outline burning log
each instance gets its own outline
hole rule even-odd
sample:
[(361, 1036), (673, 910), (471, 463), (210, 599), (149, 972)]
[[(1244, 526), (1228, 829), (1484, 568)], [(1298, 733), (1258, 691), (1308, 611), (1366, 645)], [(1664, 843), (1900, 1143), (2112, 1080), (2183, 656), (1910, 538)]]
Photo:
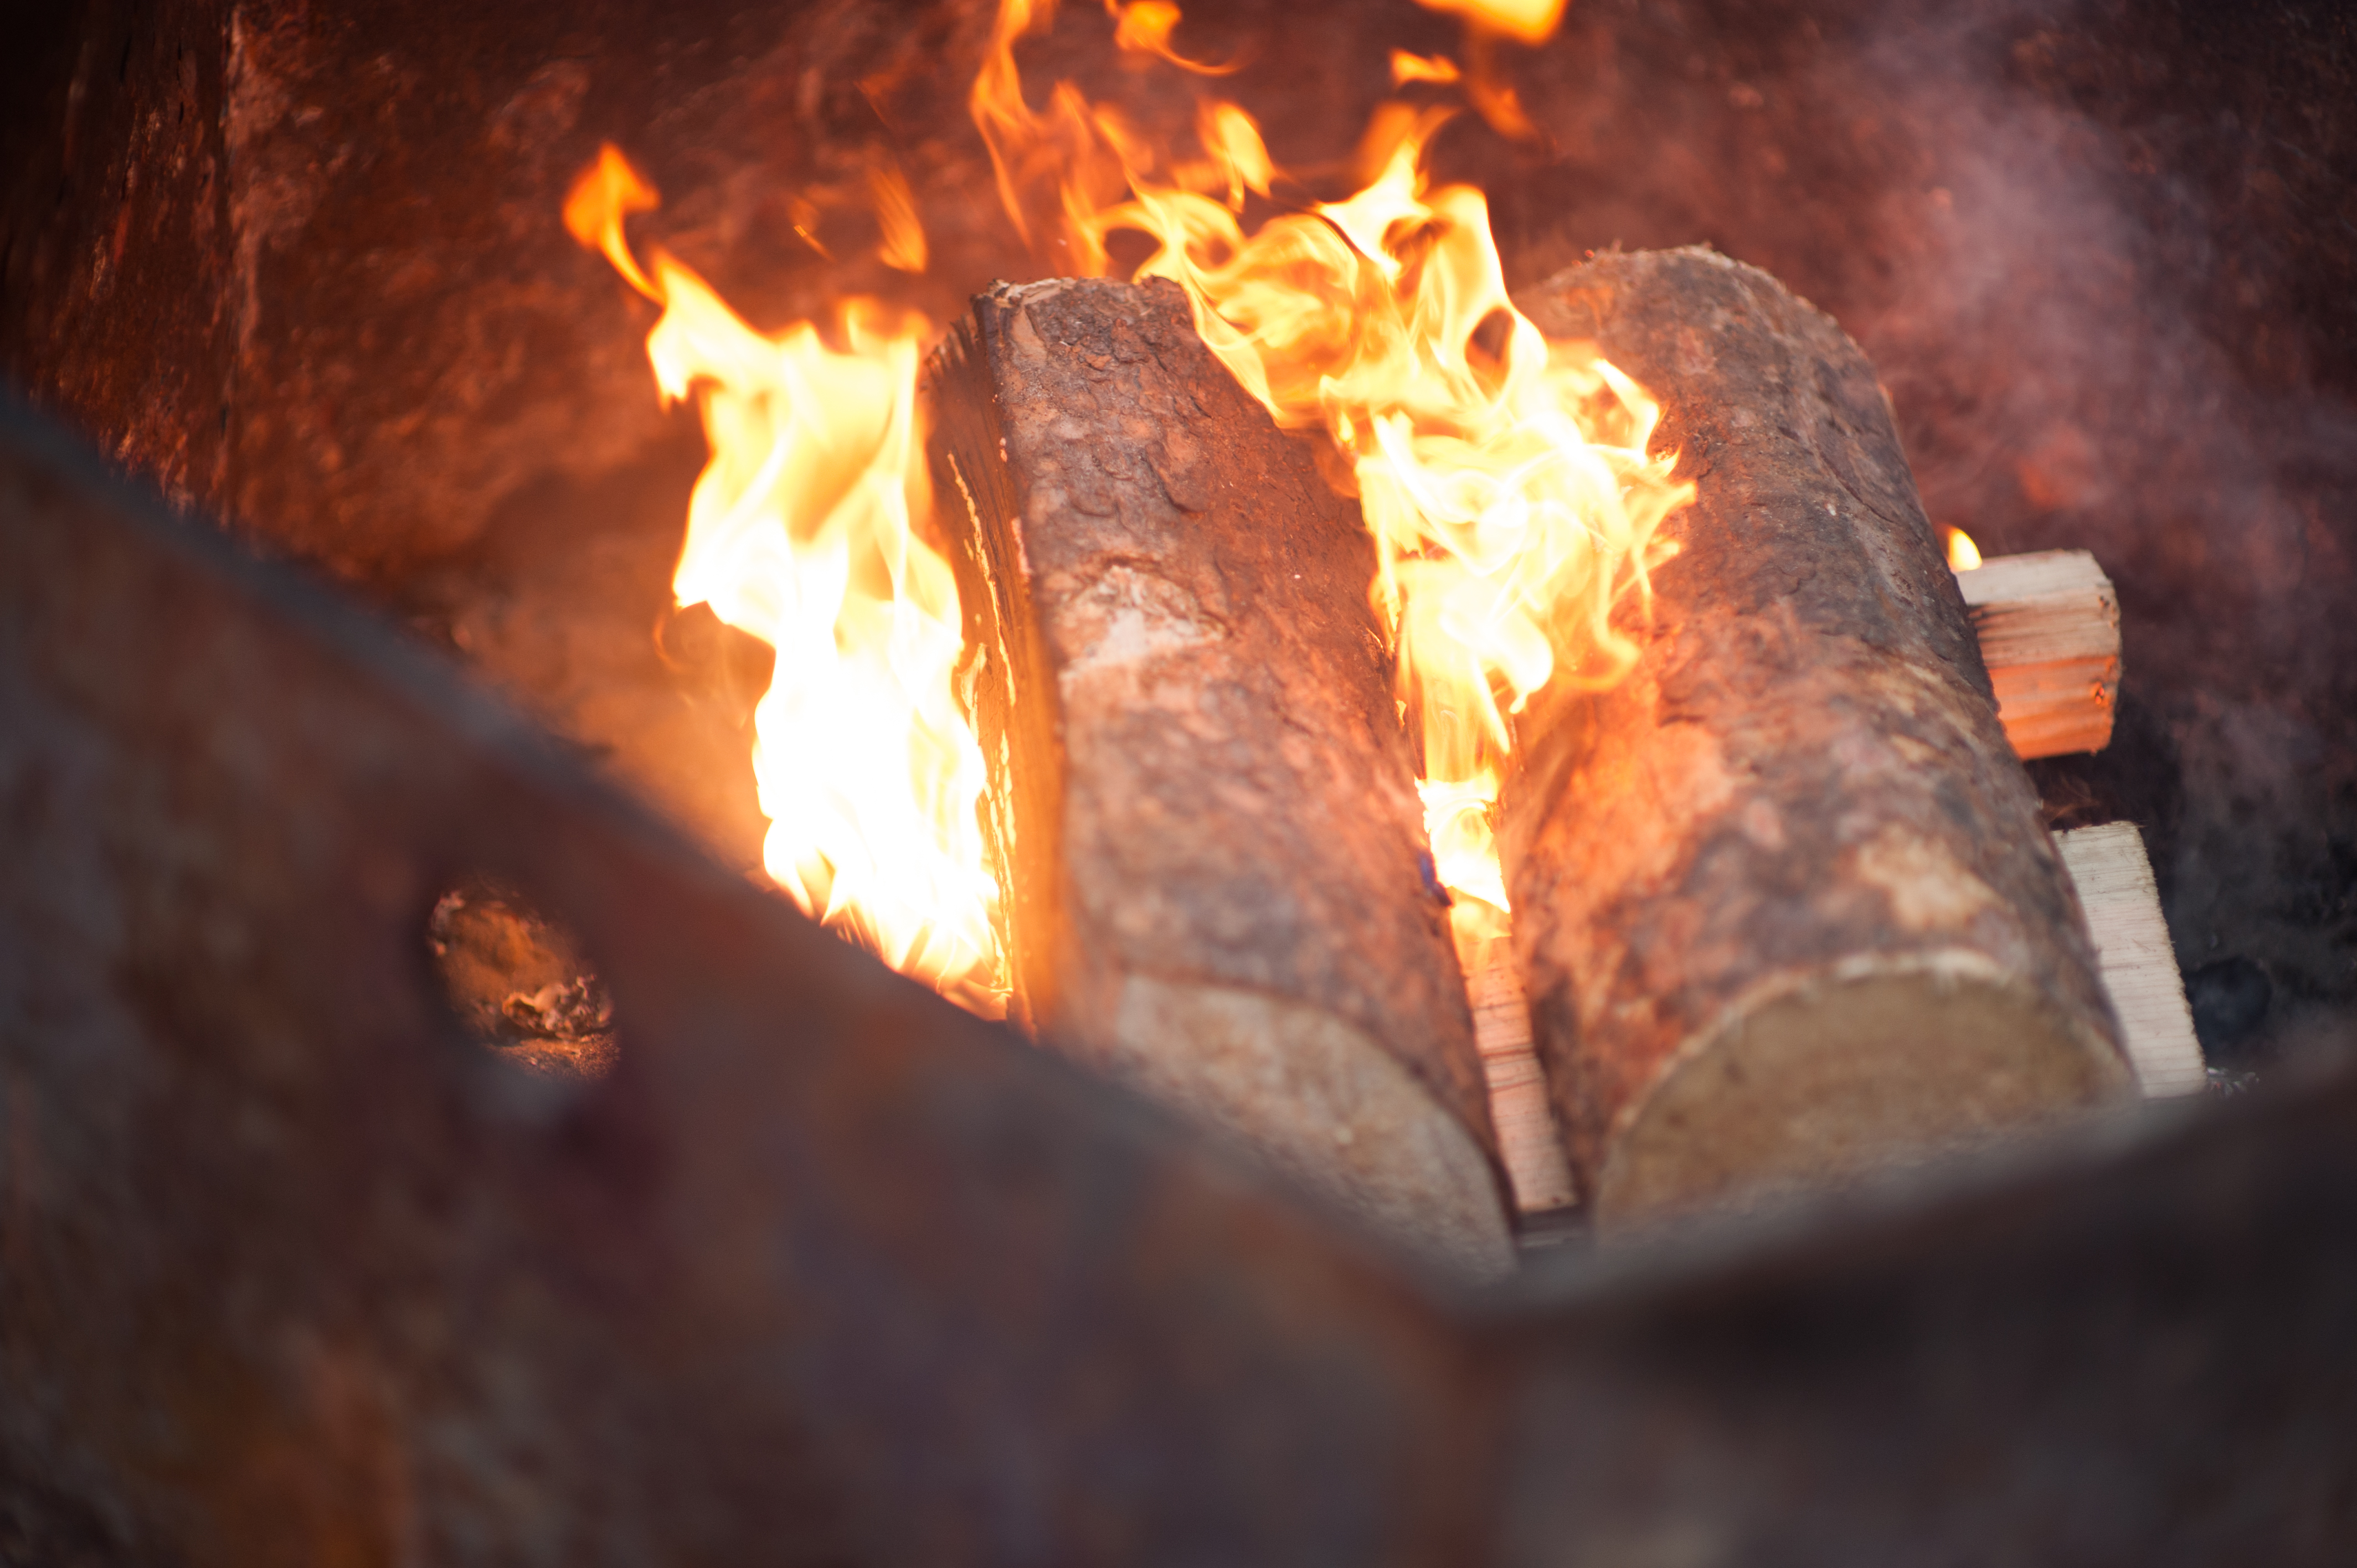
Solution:
[(2049, 551), (1992, 558), (1956, 575), (1997, 703), (2000, 720), (2018, 755), (2026, 759), (2103, 749), (2110, 742), (2121, 672), (2119, 609), (2113, 585), (2092, 554), (2083, 551)]
[(2130, 1079), (2078, 910), (2031, 788), (1999, 725), (1964, 605), (1921, 507), (1884, 399), (1863, 356), (1832, 322), (1760, 273), (1704, 250), (1600, 257), (1528, 293), (1519, 304), (1553, 339), (1589, 339), (1663, 401), (1661, 435), (1699, 493), (1675, 528), (1683, 551), (1656, 573), (1650, 612), (1631, 614), (1642, 653), (1629, 679), (1603, 694), (1553, 694), (1523, 717), (1523, 768), (1504, 800), (1501, 834), (1535, 1029), (1582, 1185), (1602, 1226), (1753, 1199), (1972, 1144), (2111, 1094)]
[(1178, 288), (1085, 280), (994, 289), (935, 361), (937, 478), (962, 564), (969, 699), (995, 778), (988, 832), (999, 869), (1018, 1015), (1045, 1038), (1252, 1144), (1261, 1155), (1419, 1251), (1474, 1273), (1496, 1272), (1511, 1258), (1480, 1062), (1369, 593), (1373, 552), (1352, 506), (1320, 479), (1311, 447), (1282, 434), (1200, 341)]

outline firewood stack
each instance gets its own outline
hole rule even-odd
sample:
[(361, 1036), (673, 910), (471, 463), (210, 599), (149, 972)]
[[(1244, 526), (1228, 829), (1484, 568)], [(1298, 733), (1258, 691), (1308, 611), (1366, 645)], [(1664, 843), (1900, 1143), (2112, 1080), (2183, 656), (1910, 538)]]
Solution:
[[(2117, 680), (2117, 610), (2098, 571), (2047, 569), (2020, 611), (1996, 574), (1979, 596), (2040, 669), (2008, 685), (2005, 724), (1958, 585), (1924, 516), (1873, 372), (1837, 327), (1761, 274), (1705, 251), (1603, 257), (1519, 301), (1552, 339), (1589, 338), (1664, 403), (1661, 433), (1700, 497), (1671, 527), (1680, 547), (1628, 621), (1645, 651), (1631, 676), (1603, 694), (1544, 693), (1519, 719), (1520, 764), (1501, 809), (1519, 976), (1479, 975), (1489, 1012), (1519, 977), (1582, 1199), (1606, 1230), (1853, 1180), (2033, 1127), (2111, 1096), (2134, 1079), (2077, 897), (2016, 752), (2105, 731)], [(989, 830), (1003, 884), (1018, 1022), (1214, 1127), (1426, 1256), (1478, 1276), (1508, 1258), (1501, 1172), (1464, 987), (1423, 835), (1383, 639), (1367, 604), (1372, 556), (1353, 507), (1322, 482), (1309, 441), (1280, 433), (1200, 343), (1175, 288), (1063, 281), (993, 290), (933, 362), (934, 460), (968, 618), (967, 693), (993, 771)]]

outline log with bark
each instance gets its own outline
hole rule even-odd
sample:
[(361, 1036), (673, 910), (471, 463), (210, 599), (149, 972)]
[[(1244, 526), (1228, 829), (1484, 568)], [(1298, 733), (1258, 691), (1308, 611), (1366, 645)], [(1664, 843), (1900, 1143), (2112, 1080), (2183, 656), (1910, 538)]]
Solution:
[(1067, 280), (991, 291), (932, 364), (935, 472), (967, 618), (967, 696), (993, 775), (987, 826), (1001, 879), (1019, 1018), (1049, 1041), (1245, 1142), (1262, 1156), (1423, 1253), (1475, 1274), (1501, 1271), (1512, 1259), (1480, 1060), (1369, 591), (1374, 558), (1354, 507), (1324, 484), (1308, 442), (1281, 433), (1200, 343), (1175, 286)]
[(1656, 447), (1674, 447), (1698, 497), (1669, 527), (1681, 551), (1655, 573), (1650, 611), (1628, 607), (1642, 652), (1631, 677), (1608, 693), (1545, 697), (1518, 725), (1523, 760), (1501, 809), (1501, 837), (1534, 1022), (1578, 1177), (1600, 1227), (1757, 1201), (1979, 1144), (2117, 1092), (2130, 1079), (2082, 918), (2025, 773), (2000, 725), (1965, 606), (1921, 506), (1884, 398), (1864, 357), (1834, 323), (1760, 273), (1705, 250), (1601, 256), (1518, 297), (1550, 338), (1590, 340), (1663, 403)]

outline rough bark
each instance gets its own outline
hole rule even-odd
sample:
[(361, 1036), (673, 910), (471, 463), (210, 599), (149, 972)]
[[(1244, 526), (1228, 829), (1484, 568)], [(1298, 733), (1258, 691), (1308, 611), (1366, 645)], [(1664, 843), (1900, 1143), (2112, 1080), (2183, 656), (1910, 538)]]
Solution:
[(969, 694), (995, 778), (991, 822), (1018, 988), (1017, 1011), (1044, 1037), (1249, 1143), (1260, 1155), (1425, 1254), (1486, 1273), (1510, 1258), (1480, 1062), (1369, 596), (1372, 553), (1353, 508), (1321, 482), (1308, 446), (1282, 434), (1200, 344), (1175, 287), (1085, 281), (994, 289), (935, 364), (937, 468), (969, 618)]
[(1602, 1226), (1761, 1199), (1971, 1145), (2110, 1094), (2130, 1081), (2077, 905), (2026, 776), (2002, 730), (1965, 607), (1921, 510), (1883, 396), (1864, 357), (1832, 321), (1757, 271), (1701, 249), (1601, 257), (1528, 292), (1520, 304), (1553, 338), (1589, 338), (1663, 402), (1656, 448), (1674, 448), (1699, 497), (1670, 527), (1681, 552), (1657, 573), (1650, 616), (1631, 615), (1643, 651), (1631, 677), (1608, 693), (1541, 703), (1523, 723), (1524, 767), (1505, 804), (1504, 849), (1534, 1024), (1583, 1186)]

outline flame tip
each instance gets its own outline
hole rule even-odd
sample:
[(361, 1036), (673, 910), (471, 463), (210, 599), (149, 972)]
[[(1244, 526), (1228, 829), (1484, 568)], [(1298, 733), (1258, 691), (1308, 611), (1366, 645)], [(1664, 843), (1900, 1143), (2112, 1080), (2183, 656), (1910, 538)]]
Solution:
[[(1135, 274), (1178, 284), (1205, 343), (1280, 427), (1323, 430), (1322, 467), (1338, 489), (1356, 493), (1377, 549), (1370, 596), (1396, 651), (1401, 720), (1415, 725), (1435, 874), (1472, 922), (1510, 909), (1491, 821), (1520, 715), (1542, 689), (1609, 686), (1634, 665), (1637, 645), (1614, 617), (1651, 611), (1649, 571), (1678, 553), (1661, 526), (1694, 496), (1674, 453), (1648, 453), (1661, 408), (1594, 347), (1551, 343), (1508, 298), (1484, 196), (1469, 186), (1429, 187), (1425, 150), (1463, 105), (1389, 102), (1372, 116), (1360, 145), (1361, 189), (1245, 227), (1242, 214), (1286, 179), (1249, 113), (1207, 97), (1195, 113), (1194, 152), (1155, 145), (1123, 113), (1060, 81), (1039, 110), (1026, 100), (1013, 46), (1052, 22), (1054, 0), (1003, 0), (968, 101), (1017, 233), (1063, 273), (1104, 274), (1108, 234), (1136, 231), (1157, 246)], [(694, 273), (656, 248), (642, 270), (622, 232), (627, 216), (656, 206), (655, 191), (609, 143), (566, 197), (566, 227), (663, 310), (647, 345), (665, 400), (694, 393), (712, 451), (693, 499), (673, 592), (774, 647), (777, 671), (755, 714), (768, 875), (812, 916), (978, 1012), (1004, 1011), (1007, 993), (978, 813), (985, 766), (954, 686), (963, 631), (954, 577), (928, 538), (931, 497), (914, 386), (931, 321), (860, 297), (842, 302), (837, 348), (807, 321), (767, 336), (744, 324)], [(1492, 125), (1529, 127), (1511, 90), (1491, 78), (1489, 38), (1551, 34), (1562, 0), (1426, 0), (1468, 18), (1465, 61), (1394, 52), (1394, 81), (1453, 82)], [(921, 273), (929, 257), (905, 172), (887, 156), (868, 170), (882, 263)], [(1170, 0), (1104, 0), (1120, 49), (1206, 76), (1233, 69), (1188, 59), (1171, 46), (1181, 12)], [(796, 231), (822, 254), (814, 208)]]

